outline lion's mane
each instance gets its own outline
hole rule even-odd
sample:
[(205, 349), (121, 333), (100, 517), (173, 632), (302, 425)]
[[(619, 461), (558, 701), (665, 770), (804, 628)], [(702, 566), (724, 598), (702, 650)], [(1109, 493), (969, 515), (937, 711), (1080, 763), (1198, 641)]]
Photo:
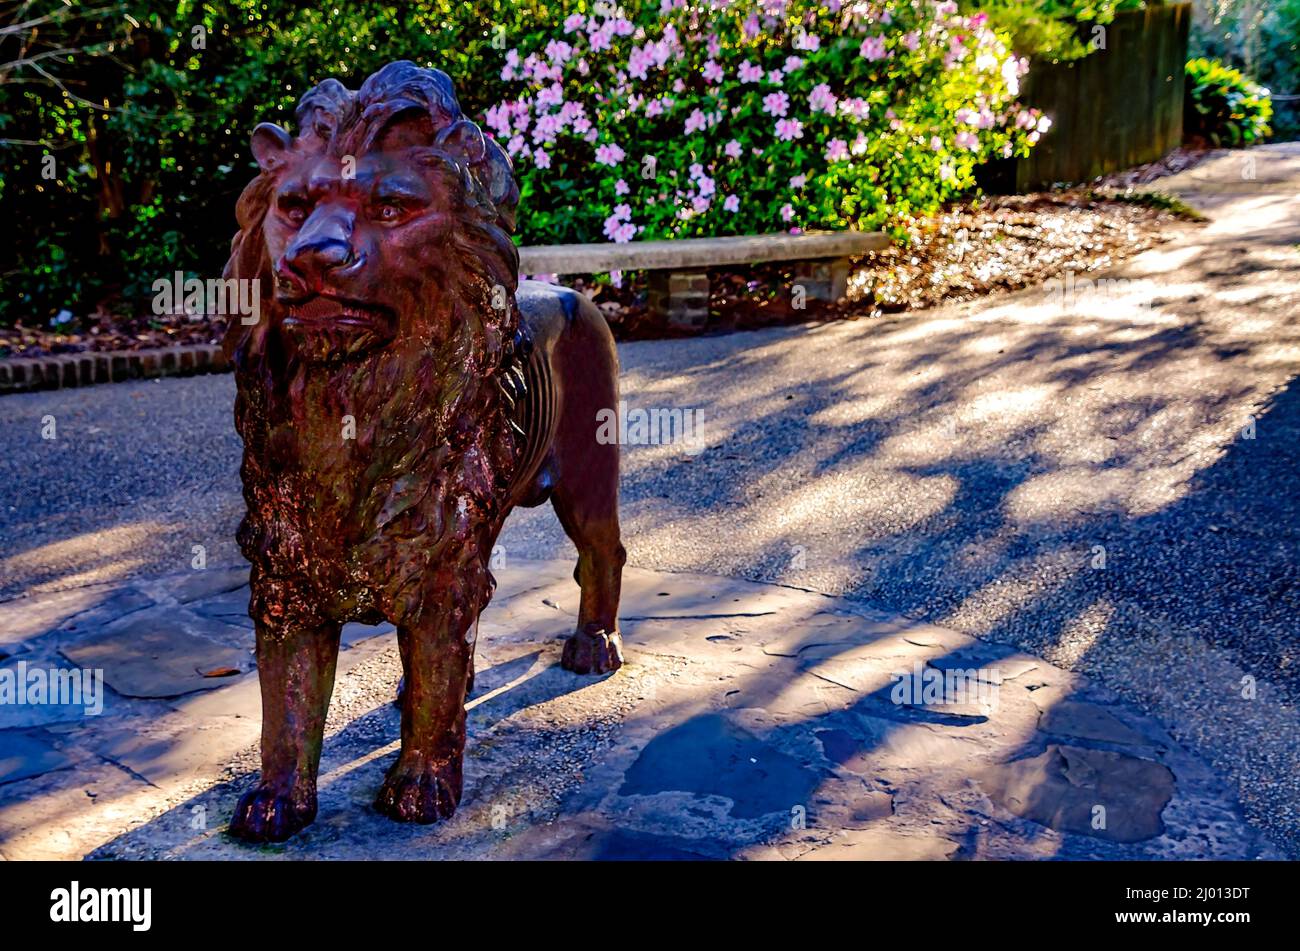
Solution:
[[(435, 133), (433, 144), (415, 151), (419, 163), (453, 181), (457, 225), (430, 296), (431, 319), (446, 329), (431, 349), (400, 339), (359, 361), (321, 365), (299, 360), (280, 336), (281, 311), (274, 299), (272, 269), (262, 229), (276, 187), (273, 173), (262, 172), (244, 189), (237, 206), (238, 226), (225, 276), (260, 280), (262, 319), (249, 327), (233, 318), (223, 344), (237, 371), (236, 426), (246, 445), (242, 470), (248, 512), (238, 538), (256, 573), (286, 582), (278, 590), (314, 592), (261, 610), (289, 611), (336, 620), (377, 616), (413, 623), (437, 586), (462, 586), (463, 603), (479, 610), (491, 594), (486, 551), (500, 524), (517, 451), (496, 379), (520, 325), (516, 303), (518, 256), (511, 239), (518, 195), (509, 160), (498, 145), (465, 120), (446, 74), (399, 61), (370, 76), (355, 93), (331, 78), (304, 94), (297, 108), (296, 151), (362, 156), (398, 117), (427, 116)], [(337, 428), (345, 417), (355, 420), (355, 440), (340, 440)]]

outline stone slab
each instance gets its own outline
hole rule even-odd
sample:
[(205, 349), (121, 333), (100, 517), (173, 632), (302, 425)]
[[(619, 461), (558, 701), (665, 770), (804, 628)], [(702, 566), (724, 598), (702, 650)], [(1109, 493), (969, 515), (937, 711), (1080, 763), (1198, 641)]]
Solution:
[(37, 776), (56, 770), (69, 768), (72, 764), (71, 758), (48, 743), (26, 733), (6, 730), (0, 732), (0, 785)]
[(1040, 755), (992, 767), (979, 773), (978, 781), (992, 801), (1011, 813), (1056, 830), (1127, 843), (1154, 838), (1165, 831), (1162, 814), (1175, 792), (1175, 776), (1165, 765), (1114, 752), (1052, 744)]
[(148, 612), (60, 649), (66, 658), (83, 668), (104, 670), (104, 680), (120, 695), (138, 698), (162, 698), (179, 696), (196, 691), (216, 689), (224, 685), (225, 676), (204, 676), (226, 670), (246, 672), (253, 667), (247, 631), (171, 608)]

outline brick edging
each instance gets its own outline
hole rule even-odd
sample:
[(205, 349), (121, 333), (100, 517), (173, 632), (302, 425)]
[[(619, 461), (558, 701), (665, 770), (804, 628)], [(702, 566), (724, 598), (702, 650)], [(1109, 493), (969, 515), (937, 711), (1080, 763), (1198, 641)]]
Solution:
[(85, 386), (101, 383), (223, 372), (230, 369), (220, 344), (199, 344), (162, 348), (126, 351), (87, 352), (36, 357), (0, 358), (0, 394)]

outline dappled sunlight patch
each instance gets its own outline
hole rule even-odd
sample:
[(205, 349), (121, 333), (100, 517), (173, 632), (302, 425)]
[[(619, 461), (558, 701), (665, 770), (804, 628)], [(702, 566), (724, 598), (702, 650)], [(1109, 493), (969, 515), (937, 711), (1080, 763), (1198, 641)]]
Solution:
[(67, 588), (122, 579), (146, 562), (146, 558), (134, 556), (136, 552), (151, 539), (160, 539), (174, 531), (174, 527), (152, 520), (142, 520), (84, 533), (36, 547), (0, 560), (0, 576), (34, 576), (42, 579), (28, 587), (28, 593), (45, 593)]
[(1146, 252), (1128, 264), (1128, 272), (1140, 275), (1170, 273), (1185, 270), (1206, 252), (1207, 244), (1203, 242), (1194, 242), (1176, 247), (1157, 248)]
[[(878, 496), (894, 500), (888, 524), (892, 531), (913, 527), (944, 511), (956, 495), (960, 481), (949, 475), (923, 477), (897, 472), (873, 472), (869, 478), (873, 499), (861, 499), (863, 478), (860, 472), (845, 471), (825, 474), (788, 492), (781, 502), (754, 521), (757, 526), (777, 537), (788, 533), (843, 529), (843, 523), (837, 526), (825, 526), (825, 512), (832, 507), (851, 523), (860, 515), (874, 516)], [(866, 536), (873, 534), (868, 527)]]
[(1045, 651), (1045, 658), (1055, 664), (1069, 668), (1075, 668), (1097, 644), (1106, 632), (1115, 611), (1114, 605), (1105, 599), (1097, 599), (1065, 622), (1062, 626), (1053, 645)]
[(1069, 583), (1071, 577), (1086, 565), (1086, 552), (1055, 549), (1011, 564), (998, 577), (975, 590), (937, 622), (977, 636), (987, 636), (998, 626), (1044, 600)]
[(969, 403), (968, 412), (973, 419), (983, 422), (1005, 423), (1034, 414), (1040, 410), (1046, 402), (1058, 393), (1060, 386), (1046, 384), (1041, 384), (1009, 389), (1002, 389), (977, 397)]
[[(848, 427), (879, 419), (886, 419), (899, 402), (898, 395), (890, 390), (871, 392), (856, 392), (856, 386), (851, 399), (847, 399), (817, 411), (809, 416), (810, 424), (822, 427)], [(869, 389), (863, 384), (862, 389)]]
[(1035, 475), (1008, 492), (1003, 506), (1007, 517), (1016, 521), (1030, 523), (1048, 519), (1071, 521), (1086, 519), (1102, 512), (1124, 507), (1133, 489), (1131, 475), (1120, 469), (1100, 469), (1090, 466), (1076, 466)]

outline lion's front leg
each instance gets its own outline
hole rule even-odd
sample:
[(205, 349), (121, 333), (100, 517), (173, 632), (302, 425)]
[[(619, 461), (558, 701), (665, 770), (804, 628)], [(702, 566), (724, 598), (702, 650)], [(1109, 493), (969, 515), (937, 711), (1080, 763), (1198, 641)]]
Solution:
[(230, 825), (231, 834), (251, 842), (283, 841), (314, 820), (317, 808), (317, 777), (327, 711), (334, 680), (341, 626), (330, 622), (295, 620), (265, 615), (257, 618), (257, 658), (262, 699), (262, 772), (258, 784), (240, 798)]
[(472, 665), (472, 646), (465, 637), (473, 621), (474, 608), (465, 604), (448, 604), (421, 623), (398, 626), (398, 637), (404, 672), (404, 687), (398, 700), (401, 706), (401, 751), (397, 761), (390, 769), (374, 804), (381, 813), (400, 821), (429, 823), (452, 816), (460, 800), (462, 789), (462, 761), (466, 735), (465, 699)]

